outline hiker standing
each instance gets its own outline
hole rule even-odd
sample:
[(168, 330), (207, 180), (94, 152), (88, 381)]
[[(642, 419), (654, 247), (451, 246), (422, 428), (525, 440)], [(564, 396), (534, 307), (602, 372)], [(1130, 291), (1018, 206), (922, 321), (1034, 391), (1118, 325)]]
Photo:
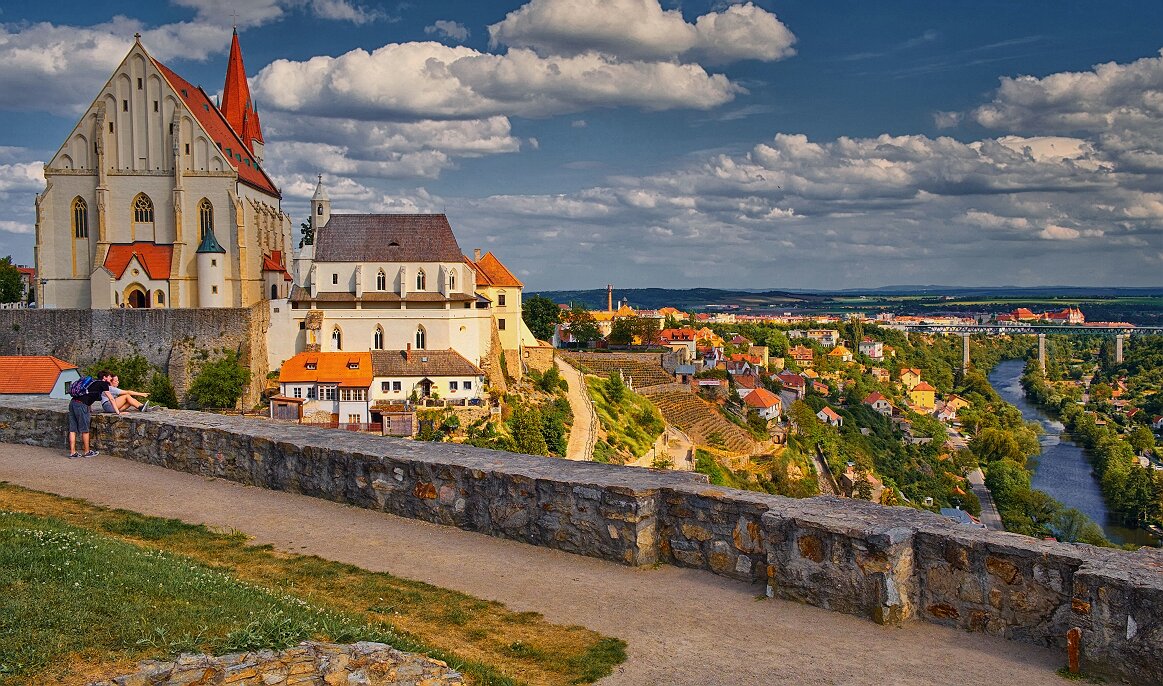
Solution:
[[(72, 396), (68, 412), (68, 427), (69, 453), (68, 457), (72, 458), (97, 456), (98, 452), (90, 449), (90, 424), (92, 403), (107, 399), (112, 404), (114, 396), (109, 392), (112, 375), (106, 371), (101, 371), (95, 379), (89, 378), (76, 381), (69, 389)], [(76, 452), (76, 433), (81, 433), (84, 453)]]

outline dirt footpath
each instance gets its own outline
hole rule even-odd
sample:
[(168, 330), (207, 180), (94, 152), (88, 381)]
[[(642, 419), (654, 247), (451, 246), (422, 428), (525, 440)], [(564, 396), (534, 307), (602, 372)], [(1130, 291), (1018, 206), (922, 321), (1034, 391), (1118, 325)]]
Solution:
[(568, 442), (566, 457), (571, 460), (593, 460), (594, 437), (598, 428), (594, 424), (596, 417), (586, 387), (583, 375), (575, 368), (559, 357), (556, 361), (562, 377), (568, 382), (567, 396), (574, 419)]
[(59, 451), (0, 443), (0, 480), (115, 507), (245, 532), (260, 543), (424, 581), (502, 602), (516, 611), (539, 611), (551, 622), (582, 625), (629, 642), (629, 660), (601, 684), (674, 684), (679, 685), (822, 684), (882, 686), (886, 684), (1019, 683), (1025, 686), (1063, 686), (1054, 671), (1066, 658), (1047, 650), (921, 623), (894, 628), (808, 606), (763, 598), (763, 585), (746, 585), (701, 572), (670, 567), (638, 569), (309, 498), (180, 473), (112, 457), (69, 460)]

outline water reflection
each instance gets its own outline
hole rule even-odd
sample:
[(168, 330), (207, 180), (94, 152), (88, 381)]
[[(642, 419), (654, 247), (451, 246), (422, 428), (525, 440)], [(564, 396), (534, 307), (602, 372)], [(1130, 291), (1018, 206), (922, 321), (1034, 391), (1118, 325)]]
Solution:
[(1040, 441), (1042, 448), (1041, 454), (1031, 460), (1034, 468), (1032, 487), (1047, 493), (1068, 507), (1076, 508), (1101, 525), (1107, 537), (1115, 543), (1133, 543), (1137, 545), (1158, 545), (1158, 541), (1145, 530), (1127, 528), (1111, 522), (1100, 488), (1082, 448), (1070, 439), (1062, 423), (1047, 416), (1037, 407), (1028, 402), (1020, 381), (1025, 362), (1018, 360), (1000, 362), (989, 375), (990, 383), (1003, 399), (1018, 407), (1026, 421), (1037, 421), (1045, 432)]

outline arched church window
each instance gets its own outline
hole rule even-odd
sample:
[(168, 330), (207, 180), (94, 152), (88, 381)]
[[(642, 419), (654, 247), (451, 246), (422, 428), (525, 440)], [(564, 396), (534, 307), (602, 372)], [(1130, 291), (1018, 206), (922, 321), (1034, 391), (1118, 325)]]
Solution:
[(154, 223), (154, 206), (151, 199), (146, 194), (142, 193), (136, 196), (133, 202), (134, 223)]
[(341, 331), (338, 326), (333, 328), (331, 337), (334, 350), (342, 350), (342, 335)]
[(155, 294), (155, 301), (158, 306), (165, 306), (165, 296), (163, 291), (157, 290)]
[(74, 236), (79, 239), (88, 238), (88, 234), (89, 230), (88, 226), (87, 203), (80, 197), (76, 197), (72, 203), (72, 221)]
[(426, 348), (426, 332), (423, 326), (418, 326), (415, 336), (415, 348), (421, 350)]
[(426, 277), (424, 271), (420, 270), (417, 274), (416, 279), (416, 290), (420, 291), (424, 291), (426, 288)]
[(152, 239), (153, 235), (152, 229), (155, 219), (153, 202), (146, 194), (140, 193), (135, 197), (132, 205), (133, 217), (133, 222), (131, 226), (131, 240), (136, 241), (138, 232), (140, 230)]
[(212, 204), (207, 198), (202, 198), (198, 206), (199, 214), (199, 225), (200, 229), (199, 236), (199, 240), (204, 239), (207, 234), (213, 232), (214, 228), (214, 212)]
[(373, 350), (384, 350), (384, 333), (383, 328), (377, 325), (373, 337)]
[(451, 292), (455, 292), (457, 285), (457, 275), (455, 270), (451, 270), (449, 274), (448, 281), (448, 290), (451, 294)]
[(376, 281), (376, 289), (380, 291), (386, 291), (386, 274), (383, 269), (380, 269), (377, 274)]

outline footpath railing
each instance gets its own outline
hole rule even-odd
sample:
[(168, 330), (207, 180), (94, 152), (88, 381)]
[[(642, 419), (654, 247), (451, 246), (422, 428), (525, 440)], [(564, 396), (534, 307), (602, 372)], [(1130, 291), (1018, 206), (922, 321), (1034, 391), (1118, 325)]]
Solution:
[[(892, 624), (921, 620), (1065, 651), (1067, 632), (1078, 629), (1084, 670), (1137, 684), (1163, 684), (1163, 551), (1149, 548), (1133, 552), (1038, 540), (1014, 534), (957, 526), (934, 513), (827, 496), (799, 500), (711, 486), (702, 475), (535, 457), (443, 443), (405, 442), (365, 434), (185, 411), (94, 416), (92, 442), (101, 452), (159, 466), (271, 489), (289, 491), (631, 565), (669, 564), (705, 570), (746, 583), (765, 582), (768, 594)], [(0, 441), (58, 448), (65, 444), (67, 404), (61, 401), (7, 395), (0, 398)]]

